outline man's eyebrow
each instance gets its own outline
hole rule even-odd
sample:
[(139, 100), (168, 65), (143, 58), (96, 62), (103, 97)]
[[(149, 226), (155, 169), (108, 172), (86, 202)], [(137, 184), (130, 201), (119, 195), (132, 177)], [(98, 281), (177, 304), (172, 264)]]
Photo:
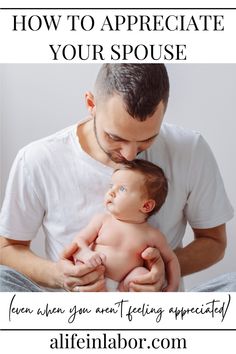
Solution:
[[(113, 139), (125, 142), (130, 142), (130, 141), (120, 137), (114, 134), (110, 133), (107, 132), (107, 134), (111, 136)], [(158, 133), (154, 134), (156, 135), (151, 136), (151, 137), (144, 140), (138, 141), (136, 142), (145, 142), (153, 139), (157, 137), (158, 135)]]

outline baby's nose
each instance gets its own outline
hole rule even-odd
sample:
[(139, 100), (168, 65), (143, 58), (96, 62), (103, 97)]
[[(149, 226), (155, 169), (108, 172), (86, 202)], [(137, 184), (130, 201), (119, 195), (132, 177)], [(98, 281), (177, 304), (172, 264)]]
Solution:
[(111, 185), (109, 190), (108, 193), (110, 196), (115, 197), (117, 188), (114, 184), (112, 185)]
[(109, 191), (109, 195), (112, 197), (115, 197), (115, 193), (114, 189), (112, 189)]

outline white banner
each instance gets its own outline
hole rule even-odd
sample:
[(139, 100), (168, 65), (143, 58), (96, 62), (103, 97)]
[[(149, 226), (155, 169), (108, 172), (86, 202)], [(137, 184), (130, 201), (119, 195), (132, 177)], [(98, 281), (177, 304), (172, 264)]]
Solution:
[(2, 293), (1, 297), (2, 299), (0, 306), (1, 318), (1, 327), (8, 329), (39, 329), (46, 328), (50, 329), (59, 328), (72, 329), (70, 328), (83, 329), (116, 329), (120, 328), (133, 329), (184, 329), (188, 328), (197, 329), (235, 329), (236, 297), (236, 293), (205, 293), (201, 294), (197, 293), (138, 293), (134, 294), (130, 293), (66, 293), (42, 293), (38, 294), (18, 293), (14, 294), (8, 293)]
[[(89, 351), (96, 349), (117, 349), (129, 351), (134, 349), (142, 351), (147, 349), (151, 352), (155, 350), (177, 349), (193, 353), (199, 350), (221, 350), (232, 347), (233, 339), (236, 329), (235, 315), (236, 311), (236, 293), (168, 293), (162, 294), (142, 293), (90, 293), (86, 294), (80, 293), (1, 293), (0, 313), (2, 334), (1, 345), (4, 349), (4, 353), (11, 353), (19, 347), (24, 348), (24, 353), (31, 353), (33, 346), (37, 353), (49, 353), (53, 349), (81, 349)], [(227, 351), (228, 354), (234, 351)], [(14, 336), (14, 340), (9, 340)]]
[(185, 62), (194, 63), (234, 63), (236, 59), (235, 29), (236, 17), (236, 8), (220, 8), (216, 9), (208, 8), (187, 8), (179, 9), (173, 8), (167, 9), (155, 8), (135, 8), (131, 9), (102, 7), (98, 8), (73, 8), (67, 9), (59, 8), (51, 9), (40, 8), (0, 8), (0, 44), (1, 50), (0, 63), (74, 63), (133, 62), (170, 62), (181, 63)]

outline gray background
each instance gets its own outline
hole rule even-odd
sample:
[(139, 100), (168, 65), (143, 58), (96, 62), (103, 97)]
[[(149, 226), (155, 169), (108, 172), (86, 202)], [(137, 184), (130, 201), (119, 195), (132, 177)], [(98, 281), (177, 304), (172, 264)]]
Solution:
[[(94, 64), (39, 64), (8, 64), (0, 66), (0, 171), (0, 203), (2, 203), (6, 183), (11, 165), (17, 152), (21, 147), (34, 140), (43, 137), (74, 123), (83, 118), (86, 114), (84, 102), (84, 91), (93, 89), (93, 83), (100, 65)], [(236, 203), (236, 190), (235, 186), (236, 174), (236, 141), (235, 137), (236, 121), (236, 65), (210, 64), (172, 64), (167, 66), (170, 78), (171, 88), (171, 94), (165, 120), (172, 123), (200, 131), (211, 146), (219, 165), (225, 184), (226, 190), (235, 209)], [(208, 269), (185, 278), (186, 289), (226, 271), (236, 271), (236, 223), (235, 218), (228, 223), (228, 244), (225, 259)], [(41, 231), (33, 243), (33, 248), (38, 254), (43, 255), (43, 236)], [(191, 232), (188, 227), (185, 238), (185, 243), (191, 240)]]

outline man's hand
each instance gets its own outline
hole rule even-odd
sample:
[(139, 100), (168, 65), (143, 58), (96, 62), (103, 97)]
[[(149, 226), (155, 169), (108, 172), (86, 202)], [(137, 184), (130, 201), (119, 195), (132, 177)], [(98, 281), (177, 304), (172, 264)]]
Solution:
[(145, 265), (149, 271), (149, 272), (143, 275), (137, 276), (135, 282), (131, 282), (129, 287), (129, 291), (134, 292), (159, 292), (163, 289), (165, 281), (165, 266), (158, 249), (150, 247), (147, 247), (140, 256), (145, 260)]
[(56, 264), (57, 282), (59, 286), (67, 291), (78, 292), (93, 292), (106, 291), (105, 284), (104, 276), (105, 266), (101, 265), (97, 267), (93, 267), (83, 264), (75, 265), (73, 259), (73, 255), (78, 251), (78, 247), (76, 243), (72, 243), (69, 247), (65, 249), (61, 255), (59, 260)]

